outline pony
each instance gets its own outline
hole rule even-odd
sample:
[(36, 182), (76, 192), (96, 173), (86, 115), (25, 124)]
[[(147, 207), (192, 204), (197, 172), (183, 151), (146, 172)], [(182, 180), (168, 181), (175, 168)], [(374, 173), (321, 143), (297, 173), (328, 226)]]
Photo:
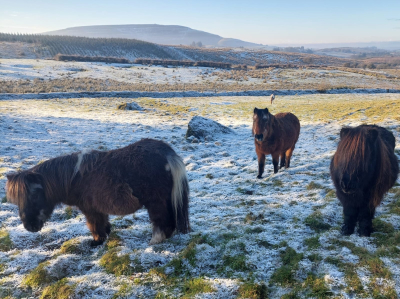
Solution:
[(254, 108), (253, 121), (253, 127), (252, 132), (254, 136), (255, 149), (258, 157), (258, 174), (257, 178), (261, 178), (264, 171), (266, 154), (267, 155), (271, 154), (274, 169), (274, 173), (278, 173), (278, 169), (279, 155), (280, 157), (280, 167), (290, 168), (290, 160), (300, 133), (300, 123), (297, 117), (291, 113), (280, 113), (273, 115), (269, 112), (268, 108), (262, 109)]
[(394, 184), (397, 178), (399, 170), (398, 162), (394, 153), (395, 143), (395, 138), (391, 132), (384, 128), (374, 125), (362, 125), (353, 128), (349, 127), (343, 127), (340, 132), (340, 140), (337, 147), (337, 150), (332, 159), (330, 165), (330, 172), (331, 178), (336, 189), (336, 194), (343, 207), (344, 223), (340, 231), (344, 235), (350, 235), (354, 232), (357, 221), (359, 224), (358, 233), (362, 236), (370, 236), (372, 229), (372, 220), (374, 216), (376, 207), (381, 203), (384, 195)]
[(270, 98), (271, 104), (273, 104), (274, 99), (275, 101), (275, 96), (273, 93)]
[(102, 245), (111, 231), (111, 225), (109, 221), (109, 214), (116, 215), (126, 215), (131, 214), (144, 206), (147, 210), (153, 226), (152, 236), (149, 245), (156, 244), (171, 236), (176, 229), (182, 233), (188, 233), (190, 229), (188, 209), (189, 193), (189, 186), (185, 166), (182, 160), (169, 145), (161, 141), (150, 139), (143, 139), (125, 147), (108, 151), (83, 151), (51, 159), (24, 171), (7, 175), (6, 191), (7, 201), (19, 206), (19, 215), (26, 230), (33, 232), (40, 231), (58, 204), (64, 204), (78, 207), (86, 217), (87, 225), (93, 236), (90, 246)]

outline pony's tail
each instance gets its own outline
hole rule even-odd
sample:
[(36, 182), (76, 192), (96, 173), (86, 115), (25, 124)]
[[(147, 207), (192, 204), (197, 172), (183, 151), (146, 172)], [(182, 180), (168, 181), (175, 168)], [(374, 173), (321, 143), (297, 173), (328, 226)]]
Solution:
[(173, 181), (173, 185), (171, 194), (172, 206), (177, 230), (182, 233), (187, 233), (190, 231), (189, 214), (189, 189), (188, 180), (186, 172), (185, 166), (182, 160), (179, 156), (175, 154), (167, 157), (168, 162), (172, 176)]

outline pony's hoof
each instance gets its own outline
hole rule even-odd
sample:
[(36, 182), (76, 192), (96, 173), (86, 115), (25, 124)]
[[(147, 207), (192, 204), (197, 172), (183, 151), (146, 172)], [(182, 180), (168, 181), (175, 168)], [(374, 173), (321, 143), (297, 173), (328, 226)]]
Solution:
[(263, 177), (260, 175), (258, 175), (257, 178), (260, 179)]
[(358, 229), (358, 233), (360, 237), (370, 237), (372, 230), (367, 228), (363, 228), (365, 229)]
[(104, 241), (97, 241), (93, 240), (90, 242), (90, 246), (92, 247), (96, 247), (103, 244)]
[(110, 235), (111, 231), (111, 227), (112, 227), (110, 223), (109, 222), (106, 224), (105, 231), (107, 235)]
[(351, 235), (351, 233), (352, 235), (354, 231), (354, 227), (352, 230), (349, 226), (346, 225), (343, 225), (341, 229), (341, 234), (347, 236)]

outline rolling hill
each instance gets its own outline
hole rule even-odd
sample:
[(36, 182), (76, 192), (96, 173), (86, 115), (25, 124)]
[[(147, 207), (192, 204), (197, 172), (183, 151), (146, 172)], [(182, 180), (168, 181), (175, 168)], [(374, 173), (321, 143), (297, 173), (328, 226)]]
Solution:
[(237, 39), (225, 38), (217, 35), (183, 26), (173, 25), (141, 24), (133, 24), (131, 25), (108, 25), (86, 26), (74, 27), (53, 31), (42, 33), (48, 35), (63, 35), (84, 37), (107, 38), (122, 38), (135, 39), (165, 45), (189, 45), (195, 42), (201, 42), (204, 46), (223, 47), (247, 47), (251, 48), (260, 47), (263, 45), (248, 42)]

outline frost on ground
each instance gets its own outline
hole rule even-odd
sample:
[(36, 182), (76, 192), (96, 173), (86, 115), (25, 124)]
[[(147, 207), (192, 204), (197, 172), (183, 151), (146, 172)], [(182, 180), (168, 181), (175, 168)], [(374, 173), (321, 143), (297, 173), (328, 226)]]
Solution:
[[(374, 222), (375, 232), (371, 238), (343, 237), (339, 232), (342, 221), (342, 212), (334, 193), (329, 174), (329, 164), (337, 143), (341, 125), (356, 125), (364, 122), (380, 124), (390, 129), (396, 135), (396, 154), (400, 154), (400, 96), (393, 94), (383, 95), (316, 95), (281, 97), (269, 106), (267, 97), (238, 97), (159, 99), (141, 98), (134, 101), (145, 110), (139, 111), (117, 110), (118, 105), (128, 100), (115, 98), (0, 101), (0, 198), (4, 199), (0, 205), (0, 298), (56, 298), (60, 292), (72, 298), (300, 298), (308, 296), (316, 298), (397, 298), (400, 292), (399, 248), (400, 242), (400, 184), (391, 190), (378, 210)], [(124, 146), (143, 138), (153, 138), (167, 141), (185, 161), (190, 182), (190, 218), (193, 231), (187, 235), (176, 235), (161, 244), (150, 246), (151, 228), (146, 210), (142, 209), (133, 215), (111, 218), (113, 229), (107, 244), (96, 248), (89, 248), (91, 237), (83, 215), (73, 207), (59, 206), (40, 233), (30, 233), (24, 229), (18, 215), (17, 207), (5, 202), (3, 191), (7, 172), (29, 168), (43, 160), (88, 148), (106, 150)], [(257, 163), (251, 131), (252, 110), (268, 106), (272, 113), (291, 111), (299, 117), (302, 127), (290, 168), (273, 175), (271, 157), (267, 158), (266, 171), (262, 180), (257, 179)], [(188, 123), (195, 114), (215, 120), (233, 130), (234, 134), (212, 134), (211, 138), (195, 141), (185, 138)]]
[(95, 62), (64, 62), (49, 60), (21, 59), (0, 59), (0, 93), (39, 93), (85, 91), (146, 91), (150, 92), (183, 91), (213, 92), (263, 90), (299, 90), (311, 89), (325, 92), (330, 89), (347, 88), (347, 89), (362, 88), (400, 89), (399, 74), (392, 70), (368, 70), (345, 68), (310, 67), (286, 69), (272, 67), (262, 69), (234, 70), (236, 69), (226, 70), (204, 67), (174, 67), (152, 66), (133, 64), (111, 64)]

